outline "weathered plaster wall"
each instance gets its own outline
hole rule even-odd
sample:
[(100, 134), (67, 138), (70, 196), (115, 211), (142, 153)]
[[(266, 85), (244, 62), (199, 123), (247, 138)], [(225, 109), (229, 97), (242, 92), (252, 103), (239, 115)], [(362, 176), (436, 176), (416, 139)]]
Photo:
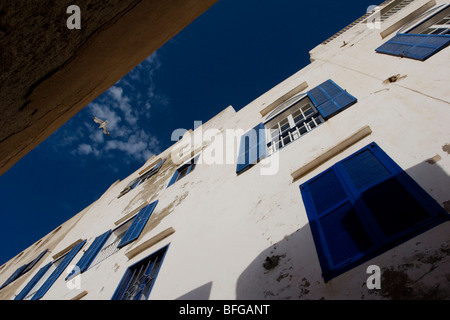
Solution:
[[(58, 248), (81, 238), (88, 239), (87, 248), (96, 236), (116, 226), (115, 222), (128, 216), (141, 206), (157, 199), (159, 202), (139, 239), (81, 275), (80, 289), (69, 289), (63, 280), (56, 283), (43, 299), (70, 299), (82, 293), (84, 299), (110, 299), (125, 271), (129, 266), (168, 244), (169, 248), (150, 297), (156, 299), (450, 299), (450, 222), (445, 222), (328, 281), (323, 280), (314, 242), (299, 187), (304, 182), (373, 141), (377, 144), (448, 212), (450, 181), (450, 155), (448, 151), (450, 132), (448, 121), (449, 99), (447, 74), (450, 49), (444, 50), (424, 62), (376, 54), (373, 50), (382, 43), (378, 32), (359, 25), (341, 35), (351, 39), (349, 46), (342, 47), (334, 42), (313, 49), (313, 62), (238, 112), (229, 107), (201, 127), (187, 133), (183, 139), (122, 181), (115, 184), (74, 223)], [(273, 175), (261, 175), (261, 170), (266, 164), (260, 162), (239, 176), (235, 172), (235, 163), (199, 163), (193, 172), (168, 188), (167, 184), (178, 165), (172, 157), (173, 152), (193, 135), (209, 128), (223, 133), (228, 129), (248, 130), (263, 120), (260, 111), (294, 88), (307, 81), (306, 91), (330, 78), (357, 98), (357, 103), (270, 157), (279, 160), (278, 172)], [(295, 180), (291, 174), (367, 125), (372, 132)], [(159, 157), (167, 159), (159, 173), (118, 199), (119, 192)], [(367, 267), (373, 263), (381, 268), (381, 290), (367, 289)], [(175, 231), (129, 259), (126, 254), (143, 246), (146, 242), (169, 228)], [(15, 287), (1, 290), (4, 298), (12, 298), (33, 274), (29, 274)], [(211, 141), (206, 140), (201, 156), (208, 154)], [(13, 260), (8, 263), (8, 272), (21, 264)], [(6, 279), (9, 273), (0, 271), (0, 282)], [(385, 80), (396, 74), (401, 74), (394, 82)], [(202, 144), (198, 142), (193, 149), (197, 151)], [(238, 136), (231, 139), (240, 142)]]

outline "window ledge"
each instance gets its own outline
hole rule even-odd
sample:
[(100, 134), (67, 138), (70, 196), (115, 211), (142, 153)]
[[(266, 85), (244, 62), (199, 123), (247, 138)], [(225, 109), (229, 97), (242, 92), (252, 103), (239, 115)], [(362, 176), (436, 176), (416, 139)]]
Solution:
[(407, 23), (412, 21), (421, 14), (423, 13), (432, 7), (436, 4), (435, 0), (431, 0), (426, 3), (413, 11), (387, 28), (380, 32), (380, 35), (383, 40), (385, 38), (401, 27)]
[(157, 243), (162, 240), (174, 233), (176, 231), (171, 227), (170, 227), (156, 235), (148, 240), (144, 241), (143, 243), (132, 249), (126, 252), (125, 254), (129, 260), (130, 260), (140, 253), (156, 244)]
[(308, 88), (308, 83), (305, 81), (299, 85), (288, 92), (270, 104), (260, 111), (261, 116), (263, 116), (263, 117), (267, 115), (282, 103), (287, 100), (293, 97), (307, 88)]
[(351, 135), (345, 139), (339, 142), (338, 144), (324, 152), (298, 169), (291, 173), (294, 182), (299, 179), (328, 160), (340, 153), (349, 147), (372, 133), (372, 129), (368, 126), (364, 126)]
[(80, 239), (76, 241), (75, 242), (68, 246), (64, 249), (60, 251), (54, 255), (52, 256), (53, 260), (56, 260), (66, 254), (74, 247), (78, 244), (84, 240)]
[(149, 159), (149, 161), (152, 160), (149, 165), (145, 166), (145, 168), (139, 172), (139, 176), (140, 176), (147, 172), (151, 169), (162, 160), (162, 157), (153, 157)]
[(114, 222), (115, 227), (116, 226), (120, 225), (124, 222), (128, 220), (141, 210), (143, 208), (148, 205), (150, 204), (148, 203), (150, 202), (146, 201), (144, 203), (140, 205), (136, 208), (131, 211), (121, 218)]
[(83, 291), (72, 298), (69, 300), (79, 300), (88, 294), (88, 291), (85, 290)]

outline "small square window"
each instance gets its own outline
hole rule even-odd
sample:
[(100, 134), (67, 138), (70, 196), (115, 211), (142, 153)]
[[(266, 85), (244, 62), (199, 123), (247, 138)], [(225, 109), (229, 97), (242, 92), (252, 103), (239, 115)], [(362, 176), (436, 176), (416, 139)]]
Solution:
[(112, 300), (147, 300), (153, 287), (168, 247), (166, 246), (148, 257), (137, 263), (127, 269), (112, 298)]
[(281, 148), (291, 143), (323, 122), (320, 115), (307, 96), (299, 101), (295, 100), (296, 102), (264, 124), (266, 128), (271, 128), (269, 131), (270, 133), (267, 138), (268, 154), (269, 155), (277, 151)]
[(128, 184), (128, 186), (123, 189), (119, 195), (118, 198), (120, 198), (131, 190), (142, 184), (156, 174), (160, 169), (164, 163), (166, 159), (163, 159), (160, 161), (149, 170), (132, 181)]
[(180, 180), (186, 176), (194, 170), (199, 157), (199, 155), (197, 155), (182, 165), (178, 168), (176, 170), (169, 183), (167, 187), (171, 186), (171, 185)]

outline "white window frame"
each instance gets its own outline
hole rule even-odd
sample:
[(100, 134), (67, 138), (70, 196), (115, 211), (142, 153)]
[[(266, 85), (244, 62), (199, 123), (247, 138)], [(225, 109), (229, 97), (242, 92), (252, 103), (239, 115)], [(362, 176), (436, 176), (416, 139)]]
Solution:
[[(284, 102), (274, 110), (279, 110), (274, 116), (273, 112), (268, 116), (264, 124), (266, 128), (267, 154), (269, 156), (307, 133), (321, 124), (325, 122), (307, 95), (303, 94), (300, 94)], [(287, 123), (290, 127), (282, 129)], [(295, 117), (293, 116), (298, 113)]]
[(94, 267), (114, 254), (120, 250), (120, 248), (117, 248), (118, 245), (133, 221), (136, 216), (136, 214), (125, 222), (113, 230), (106, 241), (102, 247), (98, 252), (96, 256), (86, 271)]
[[(413, 21), (407, 24), (407, 25), (400, 29), (399, 33), (424, 34), (432, 34), (432, 30), (440, 29), (438, 27), (445, 27), (445, 30), (435, 34), (445, 35), (443, 34), (449, 35), (450, 29), (450, 24), (445, 24), (443, 25), (439, 24), (441, 21), (446, 20), (450, 21), (450, 4), (444, 4), (437, 7), (431, 9), (424, 13)], [(446, 13), (446, 15), (442, 16), (443, 13)], [(425, 27), (423, 25), (429, 25)]]

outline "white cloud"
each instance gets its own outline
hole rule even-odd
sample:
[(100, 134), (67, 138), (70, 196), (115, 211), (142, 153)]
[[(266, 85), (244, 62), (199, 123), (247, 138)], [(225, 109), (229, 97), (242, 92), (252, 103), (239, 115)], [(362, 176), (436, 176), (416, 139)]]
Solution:
[(117, 150), (125, 152), (136, 160), (141, 161), (145, 161), (155, 153), (160, 153), (160, 143), (158, 139), (153, 136), (149, 136), (144, 130), (140, 129), (140, 130), (133, 134), (129, 136), (126, 141), (116, 139), (107, 141), (107, 142), (104, 148), (106, 151), (113, 150)]
[(123, 89), (121, 87), (113, 86), (107, 91), (113, 96), (114, 99), (119, 100), (122, 98)]
[(122, 93), (124, 92), (123, 88), (115, 85), (110, 88), (107, 92), (112, 96), (115, 101), (112, 104), (113, 107), (118, 108), (121, 110), (124, 115), (124, 119), (131, 125), (135, 125), (138, 121), (138, 117), (133, 109), (131, 104), (130, 103), (130, 98)]
[[(157, 137), (147, 128), (141, 126), (149, 120), (150, 111), (153, 105), (159, 105), (168, 99), (157, 94), (157, 88), (154, 82), (154, 74), (161, 66), (161, 62), (157, 53), (154, 53), (122, 79), (91, 103), (65, 126), (64, 133), (59, 134), (57, 140), (59, 146), (71, 148), (70, 155), (75, 156), (94, 157), (98, 159), (114, 159), (114, 162), (109, 161), (110, 165), (118, 161), (128, 162), (132, 160), (142, 162), (147, 160), (154, 154), (161, 153), (161, 144)], [(98, 124), (93, 121), (92, 115), (104, 120), (108, 120), (108, 129), (111, 135), (106, 137)], [(126, 157), (119, 156), (122, 152)]]
[(100, 144), (104, 142), (104, 133), (102, 129), (98, 129), (90, 134), (89, 137), (92, 141), (98, 144)]
[(93, 148), (92, 146), (85, 143), (83, 143), (79, 145), (77, 150), (79, 154), (84, 155), (88, 155), (93, 154), (97, 156), (99, 155), (99, 151)]
[[(117, 128), (122, 119), (119, 115), (106, 104), (101, 104), (94, 102), (88, 106), (91, 111), (93, 115), (103, 120), (108, 120), (108, 124), (107, 125), (110, 130), (113, 130)], [(97, 125), (91, 118), (90, 120), (93, 126), (94, 126), (98, 127), (98, 123)]]

